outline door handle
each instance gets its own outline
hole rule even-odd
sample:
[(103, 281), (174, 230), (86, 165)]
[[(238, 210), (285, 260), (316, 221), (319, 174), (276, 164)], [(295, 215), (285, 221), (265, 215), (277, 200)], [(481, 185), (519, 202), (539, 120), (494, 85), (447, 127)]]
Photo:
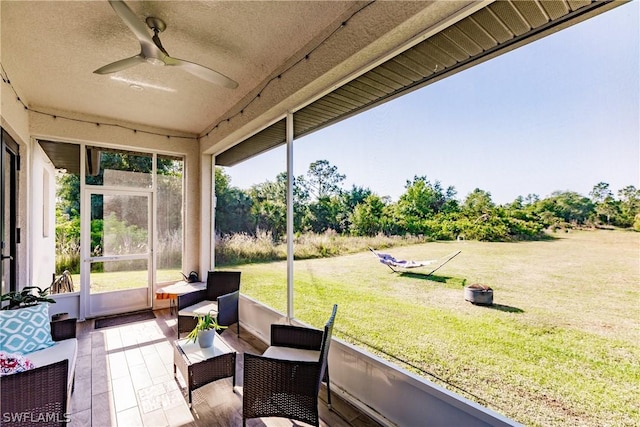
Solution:
[(13, 260), (13, 257), (11, 256), (0, 255), (0, 260), (4, 260), (6, 259)]

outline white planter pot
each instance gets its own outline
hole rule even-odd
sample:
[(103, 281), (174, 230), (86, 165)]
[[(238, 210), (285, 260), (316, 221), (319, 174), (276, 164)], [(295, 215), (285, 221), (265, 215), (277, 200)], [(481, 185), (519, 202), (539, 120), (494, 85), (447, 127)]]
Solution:
[(216, 333), (217, 332), (213, 329), (209, 329), (211, 330), (199, 331), (198, 330), (198, 334), (197, 339), (198, 343), (201, 348), (208, 348), (212, 346)]

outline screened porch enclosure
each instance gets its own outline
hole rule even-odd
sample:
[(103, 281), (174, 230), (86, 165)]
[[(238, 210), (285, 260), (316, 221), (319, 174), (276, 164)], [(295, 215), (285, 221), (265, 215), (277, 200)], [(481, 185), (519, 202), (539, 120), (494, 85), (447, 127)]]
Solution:
[[(0, 2), (2, 25), (2, 99), (1, 120), (3, 140), (1, 276), (3, 291), (34, 285), (45, 286), (67, 269), (75, 281), (73, 291), (55, 295), (54, 313), (67, 313), (82, 320), (80, 327), (90, 328), (93, 317), (145, 308), (164, 309), (169, 303), (155, 298), (157, 288), (182, 279), (181, 273), (197, 271), (202, 278), (215, 267), (215, 166), (232, 166), (279, 146), (285, 147), (287, 245), (286, 283), (282, 283), (286, 309), (278, 311), (243, 294), (240, 300), (240, 328), (262, 344), (268, 343), (270, 323), (296, 322), (293, 259), (293, 141), (372, 108), (627, 3), (623, 1), (562, 0), (425, 2), (266, 2), (262, 3), (226, 2), (223, 9), (217, 2), (146, 2), (126, 1), (143, 28), (145, 17), (171, 17), (167, 32), (161, 35), (173, 52), (231, 75), (240, 84), (235, 92), (209, 84), (196, 76), (142, 64), (117, 76), (95, 75), (93, 71), (139, 45), (108, 1), (50, 2)], [(364, 350), (335, 338), (330, 353), (332, 391), (382, 425), (421, 425), (426, 418), (434, 425), (504, 426), (518, 425), (515, 421), (440, 387)], [(83, 343), (83, 357), (102, 345), (97, 333)], [(111, 414), (128, 424), (126, 407)], [(163, 311), (161, 329), (168, 332), (170, 320)], [(161, 338), (150, 346), (170, 345)], [(86, 391), (87, 376), (78, 378)], [(131, 373), (117, 379), (133, 381)], [(5, 134), (15, 143), (5, 144)]]
[(181, 277), (183, 248), (182, 219), (184, 160), (178, 156), (117, 150), (112, 148), (46, 141), (39, 141), (47, 160), (53, 164), (55, 177), (54, 194), (42, 193), (55, 202), (45, 204), (43, 209), (55, 209), (55, 216), (47, 211), (45, 218), (55, 217), (53, 224), (45, 227), (55, 230), (55, 264), (53, 275), (58, 279), (66, 270), (71, 276), (85, 318), (153, 308), (156, 287), (178, 281)]

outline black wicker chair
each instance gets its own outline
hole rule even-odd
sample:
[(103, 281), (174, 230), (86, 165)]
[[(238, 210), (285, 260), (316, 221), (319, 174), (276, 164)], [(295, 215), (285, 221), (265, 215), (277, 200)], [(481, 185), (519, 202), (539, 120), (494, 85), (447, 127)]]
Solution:
[(327, 362), (333, 327), (338, 305), (334, 305), (331, 316), (325, 326), (324, 331), (320, 330), (286, 325), (271, 325), (271, 345), (262, 356), (244, 353), (243, 406), (243, 427), (249, 418), (272, 417), (284, 417), (319, 426), (318, 399), (321, 382), (325, 381), (327, 385), (327, 403), (331, 407), (330, 385)]
[(229, 326), (236, 322), (238, 337), (240, 332), (239, 323), (238, 306), (241, 272), (237, 271), (209, 271), (207, 277), (207, 282), (206, 289), (178, 296), (177, 300), (178, 314), (178, 334), (191, 332), (196, 326), (197, 320), (192, 313), (195, 305), (210, 302), (217, 312), (217, 322), (223, 326)]
[[(3, 376), (0, 382), (0, 389), (2, 414), (7, 417), (0, 423), (4, 426), (66, 426), (68, 421), (70, 395), (73, 389), (73, 380), (70, 388), (68, 382), (69, 360), (65, 359), (61, 361), (15, 374)], [(76, 337), (76, 319), (67, 319), (51, 322), (52, 340), (59, 341)]]

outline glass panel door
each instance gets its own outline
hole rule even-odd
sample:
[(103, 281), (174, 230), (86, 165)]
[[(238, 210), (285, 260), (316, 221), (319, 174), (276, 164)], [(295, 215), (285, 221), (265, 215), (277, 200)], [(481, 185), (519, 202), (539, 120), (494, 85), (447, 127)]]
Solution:
[(106, 190), (91, 190), (87, 199), (90, 203), (90, 236), (89, 313), (90, 317), (138, 310), (151, 307), (150, 270), (152, 260), (151, 217), (151, 200), (150, 193)]

